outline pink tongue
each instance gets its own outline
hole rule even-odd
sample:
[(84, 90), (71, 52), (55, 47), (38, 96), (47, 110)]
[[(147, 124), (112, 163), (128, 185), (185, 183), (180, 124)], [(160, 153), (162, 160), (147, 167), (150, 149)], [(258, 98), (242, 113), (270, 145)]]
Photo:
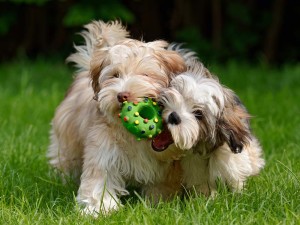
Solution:
[(172, 136), (170, 132), (166, 126), (165, 126), (162, 132), (153, 139), (152, 140), (152, 147), (154, 151), (160, 152), (164, 150), (171, 144), (174, 142), (172, 138)]

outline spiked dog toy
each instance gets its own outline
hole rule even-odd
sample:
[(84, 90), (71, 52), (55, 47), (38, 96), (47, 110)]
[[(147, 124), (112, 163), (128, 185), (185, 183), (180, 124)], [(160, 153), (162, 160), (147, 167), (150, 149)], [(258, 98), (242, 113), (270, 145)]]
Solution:
[(130, 102), (124, 101), (121, 112), (119, 115), (125, 128), (130, 132), (136, 136), (139, 141), (142, 138), (152, 138), (159, 134), (162, 130), (162, 123), (161, 110), (157, 103), (151, 99), (146, 98), (142, 101), (138, 102)]

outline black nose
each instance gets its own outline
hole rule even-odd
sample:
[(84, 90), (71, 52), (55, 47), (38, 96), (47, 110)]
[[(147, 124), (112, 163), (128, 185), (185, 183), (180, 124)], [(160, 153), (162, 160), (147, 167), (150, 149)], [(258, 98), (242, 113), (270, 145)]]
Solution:
[(168, 123), (175, 125), (177, 125), (181, 123), (181, 120), (179, 116), (176, 112), (172, 112), (169, 116), (168, 119)]

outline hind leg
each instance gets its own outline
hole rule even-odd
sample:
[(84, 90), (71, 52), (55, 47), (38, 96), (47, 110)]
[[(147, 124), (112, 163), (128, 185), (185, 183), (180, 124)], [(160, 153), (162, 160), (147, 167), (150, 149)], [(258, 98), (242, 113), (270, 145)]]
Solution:
[(62, 134), (59, 139), (55, 133), (52, 129), (50, 139), (50, 144), (47, 155), (48, 156), (50, 165), (60, 172), (63, 178), (70, 177), (78, 181), (79, 181), (82, 168), (82, 145), (76, 141), (67, 140)]
[(259, 169), (255, 168), (253, 162), (258, 161), (263, 161), (258, 154), (253, 154), (256, 152), (261, 152), (259, 147), (251, 143), (250, 146), (245, 146), (243, 151), (237, 154), (233, 154), (227, 144), (225, 144), (217, 149), (212, 155), (209, 162), (209, 168), (210, 182), (213, 186), (218, 178), (225, 184), (225, 182), (232, 191), (240, 192), (243, 188), (248, 177), (252, 176), (257, 174), (259, 170), (263, 167), (263, 163), (258, 163), (261, 165), (258, 165)]

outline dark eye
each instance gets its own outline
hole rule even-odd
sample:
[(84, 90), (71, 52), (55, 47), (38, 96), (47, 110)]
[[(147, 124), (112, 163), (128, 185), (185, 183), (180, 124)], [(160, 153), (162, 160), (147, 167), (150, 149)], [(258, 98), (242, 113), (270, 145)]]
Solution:
[(119, 78), (119, 73), (114, 73), (113, 76), (115, 78)]
[(157, 102), (157, 103), (159, 107), (164, 107), (163, 103), (160, 101)]
[(203, 114), (201, 110), (197, 110), (193, 111), (193, 113), (197, 120), (202, 120), (203, 116)]

